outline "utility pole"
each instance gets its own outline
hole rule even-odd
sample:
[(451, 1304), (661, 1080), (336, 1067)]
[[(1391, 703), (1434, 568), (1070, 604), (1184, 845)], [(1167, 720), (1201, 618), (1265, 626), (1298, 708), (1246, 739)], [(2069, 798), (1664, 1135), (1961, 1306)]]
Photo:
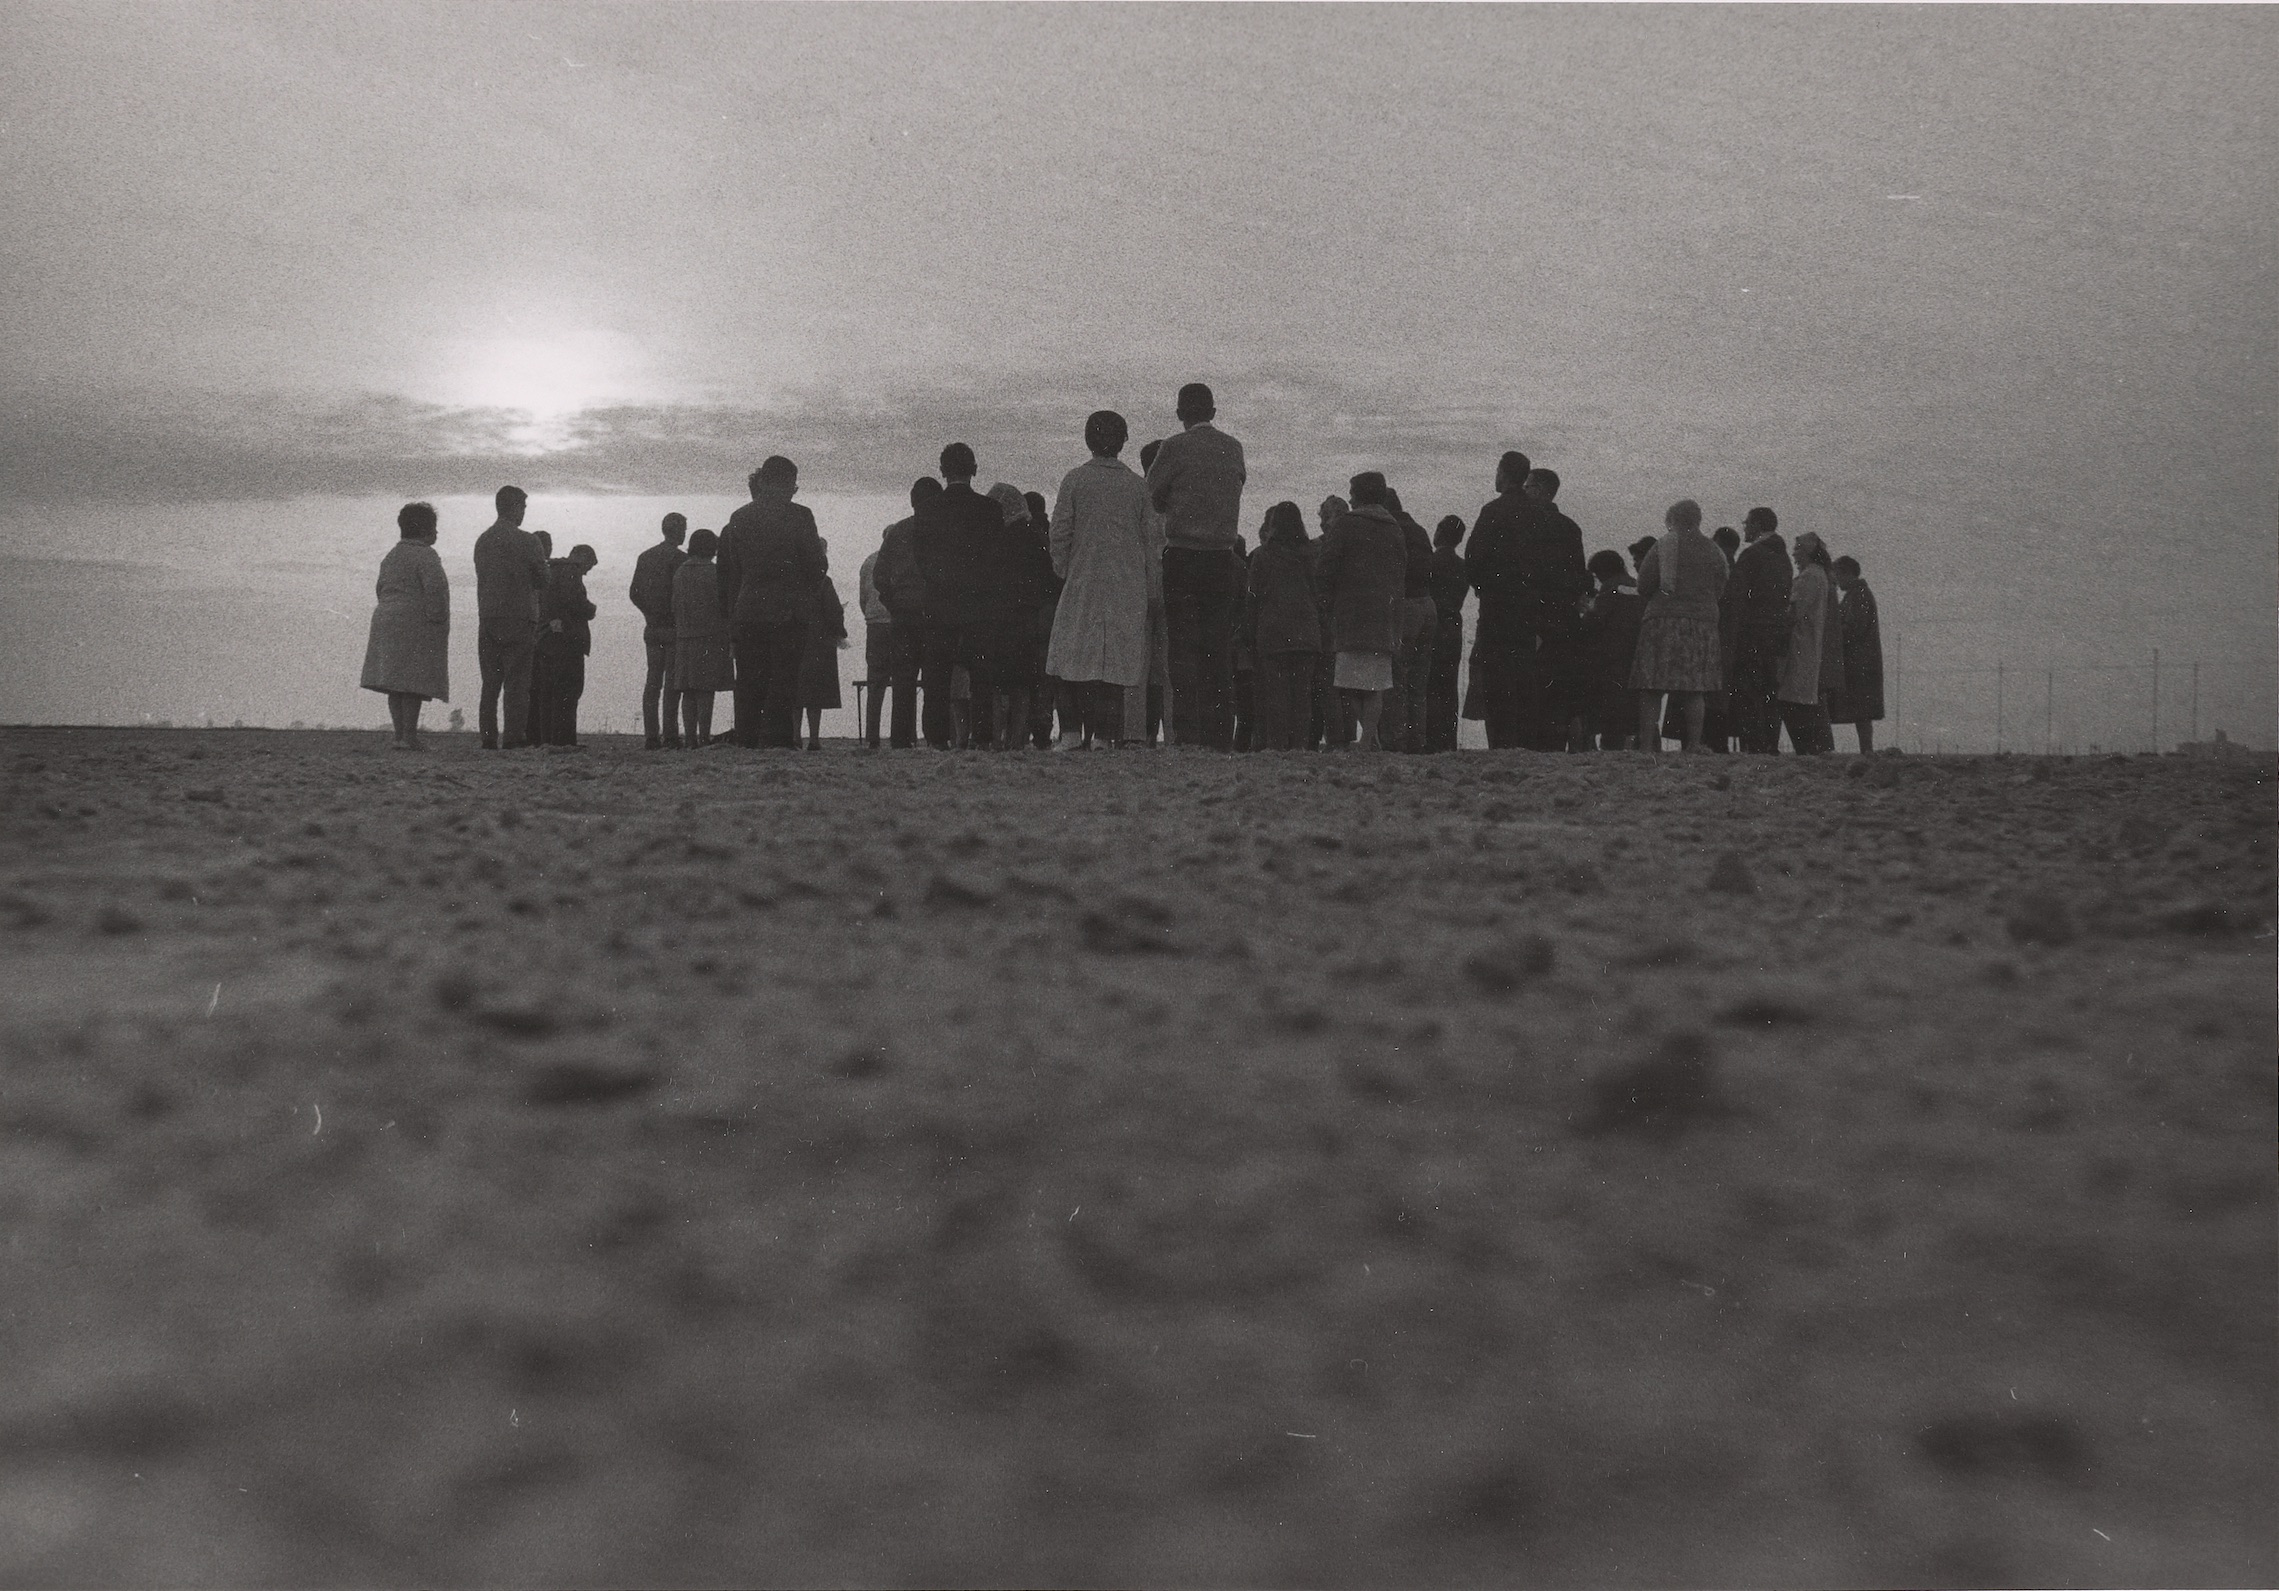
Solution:
[(1998, 659), (1997, 668), (1997, 728), (1995, 742), (1996, 755), (2002, 754), (2004, 735), (2004, 686), (2005, 672), (2003, 660)]
[(2152, 750), (2157, 756), (2159, 744), (2158, 714), (2159, 702), (2159, 651), (2157, 647), (2152, 650)]
[(2050, 755), (2053, 749), (2054, 701), (2054, 667), (2050, 667), (2046, 674), (2045, 716), (2045, 755)]

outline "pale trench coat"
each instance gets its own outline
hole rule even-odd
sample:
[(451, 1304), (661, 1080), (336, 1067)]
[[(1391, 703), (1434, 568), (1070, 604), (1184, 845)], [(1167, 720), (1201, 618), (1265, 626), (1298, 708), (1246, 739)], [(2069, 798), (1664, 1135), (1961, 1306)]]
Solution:
[(1779, 666), (1777, 700), (1806, 706), (1820, 701), (1832, 690), (1840, 690), (1843, 680), (1838, 594), (1827, 569), (1810, 562), (1795, 576), (1790, 593), (1788, 638)]
[(360, 683), (362, 689), (391, 694), (406, 694), (448, 702), (449, 585), (440, 557), (432, 547), (420, 541), (400, 540), (382, 561), (376, 588), (378, 601), (371, 623)]
[(1044, 672), (1065, 682), (1100, 682), (1145, 687), (1149, 671), (1149, 604), (1160, 599), (1161, 521), (1149, 510), (1144, 480), (1119, 460), (1094, 458), (1067, 473), (1060, 485), (1051, 514), (1049, 544), (1053, 571), (1065, 580), (1055, 615)]

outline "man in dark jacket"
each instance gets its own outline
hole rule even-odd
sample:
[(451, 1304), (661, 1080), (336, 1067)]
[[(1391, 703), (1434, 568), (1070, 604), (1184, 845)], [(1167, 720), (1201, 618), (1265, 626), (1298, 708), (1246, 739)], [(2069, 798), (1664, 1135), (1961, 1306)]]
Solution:
[(1388, 486), (1383, 503), (1403, 529), (1406, 557), (1402, 597), (1402, 630), (1394, 661), (1396, 684), (1386, 703), (1380, 730), (1386, 749), (1408, 753), (1422, 753), (1428, 678), (1431, 668), (1434, 616), (1431, 593), (1433, 539), (1420, 523), (1404, 509), (1396, 490)]
[(1550, 608), (1572, 609), (1589, 586), (1579, 531), (1546, 502), (1524, 491), (1532, 463), (1516, 449), (1499, 460), (1495, 483), (1498, 494), (1477, 516), (1465, 553), (1466, 570), (1480, 603), (1473, 653), (1490, 748), (1523, 747), (1542, 740), (1542, 674), (1537, 655)]
[(968, 444), (952, 443), (939, 456), (944, 488), (917, 511), (913, 533), (914, 552), (925, 590), (929, 618), (927, 676), (948, 681), (954, 668), (965, 667), (971, 684), (974, 733), (981, 740), (991, 737), (997, 692), (1010, 693), (1042, 591), (1035, 577), (1037, 551), (1023, 521), (1010, 527), (998, 502), (971, 489), (977, 463)]
[[(1587, 702), (1586, 672), (1581, 636), (1581, 617), (1593, 586), (1583, 555), (1583, 538), (1579, 526), (1555, 506), (1561, 478), (1549, 468), (1532, 468), (1524, 490), (1549, 512), (1553, 545), (1560, 553), (1560, 568), (1572, 578), (1562, 591), (1559, 579), (1548, 580), (1540, 622), (1538, 660), (1541, 685), (1534, 731), (1526, 743), (1534, 749), (1553, 752), (1576, 748), (1576, 724)], [(1565, 552), (1573, 554), (1572, 569), (1565, 568)]]
[(678, 720), (678, 695), (672, 684), (674, 645), (672, 598), (673, 577), (687, 556), (681, 548), (686, 534), (686, 518), (677, 512), (664, 515), (661, 528), (662, 539), (638, 555), (628, 596), (643, 616), (646, 669), (641, 700), (646, 750), (682, 746)]
[(873, 584), (892, 616), (892, 657), (893, 702), (889, 746), (898, 750), (915, 746), (922, 722), (916, 696), (922, 672), (924, 683), (923, 731), (926, 742), (939, 748), (948, 745), (951, 730), (950, 681), (925, 671), (928, 614), (924, 582), (915, 553), (916, 515), (943, 490), (940, 482), (929, 475), (914, 482), (908, 499), (914, 513), (886, 528), (873, 572)]
[[(528, 744), (537, 605), (548, 574), (547, 559), (534, 535), (521, 529), (527, 506), (525, 491), (512, 485), (499, 488), (495, 497), (497, 520), (476, 539), (472, 556), (477, 577), (478, 659), (482, 685), (479, 706), (480, 743), (484, 749), (515, 748)], [(501, 736), (502, 696), (505, 732)]]
[(539, 719), (537, 741), (549, 747), (577, 748), (577, 713), (584, 686), (585, 662), (591, 648), (590, 623), (597, 610), (586, 590), (584, 577), (599, 561), (592, 547), (579, 543), (566, 558), (552, 561), (542, 604), (534, 670), (534, 695)]
[(1776, 753), (1778, 748), (1780, 725), (1777, 703), (1779, 665), (1786, 638), (1788, 600), (1793, 573), (1787, 547), (1777, 532), (1777, 515), (1768, 507), (1751, 508), (1743, 523), (1745, 544), (1735, 561), (1728, 587), (1735, 636), (1733, 677), (1728, 683), (1732, 723), (1741, 752)]
[(1429, 587), (1434, 604), (1436, 626), (1427, 691), (1425, 751), (1433, 753), (1457, 750), (1460, 669), (1463, 649), (1463, 607), (1471, 589), (1460, 548), (1467, 528), (1460, 516), (1447, 515), (1436, 526)]
[(790, 748), (796, 744), (797, 690), (801, 654), (806, 641), (808, 599), (817, 582), (828, 577), (828, 557), (810, 510), (791, 501), (797, 490), (797, 466), (785, 457), (771, 456), (748, 480), (752, 500), (735, 510), (721, 531), (718, 564), (722, 606), (731, 623), (736, 673), (734, 738), (740, 745)]

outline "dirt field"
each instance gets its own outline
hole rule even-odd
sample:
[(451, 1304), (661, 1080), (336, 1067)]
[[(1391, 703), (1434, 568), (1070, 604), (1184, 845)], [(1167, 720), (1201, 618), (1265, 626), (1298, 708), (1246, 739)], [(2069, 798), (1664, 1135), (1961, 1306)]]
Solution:
[(2274, 769), (2165, 760), (1604, 758), (646, 753), (387, 752), (383, 735), (11, 730), (0, 741), (0, 1579), (10, 1584), (2274, 1584)]

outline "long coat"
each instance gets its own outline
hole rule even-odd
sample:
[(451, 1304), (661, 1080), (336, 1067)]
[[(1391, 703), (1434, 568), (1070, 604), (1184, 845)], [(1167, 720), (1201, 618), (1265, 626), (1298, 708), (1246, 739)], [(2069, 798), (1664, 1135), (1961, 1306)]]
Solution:
[(1840, 689), (1832, 692), (1831, 721), (1838, 723), (1878, 722), (1885, 716), (1883, 666), (1879, 620), (1875, 597), (1864, 580), (1858, 580), (1840, 599), (1839, 612), (1843, 654)]
[(1161, 557), (1160, 523), (1150, 512), (1144, 479), (1119, 460), (1094, 458), (1068, 472), (1058, 488), (1050, 521), (1050, 553), (1053, 570), (1064, 579), (1047, 651), (1046, 674), (1065, 681), (1145, 686), (1149, 673), (1149, 566)]
[(1808, 563), (1795, 577), (1790, 590), (1788, 634), (1780, 665), (1777, 700), (1808, 705), (1822, 700), (1828, 692), (1841, 686), (1844, 668), (1836, 589), (1828, 571), (1817, 563)]
[(1316, 567), (1319, 581), (1329, 594), (1332, 643), (1336, 651), (1393, 653), (1399, 649), (1408, 549), (1403, 527), (1382, 506), (1366, 505), (1352, 508), (1332, 525), (1318, 544)]
[(376, 587), (378, 603), (372, 616), (360, 687), (377, 692), (411, 694), (427, 699), (448, 701), (448, 645), (450, 604), (448, 580), (437, 552), (425, 543), (404, 538), (383, 559)]

